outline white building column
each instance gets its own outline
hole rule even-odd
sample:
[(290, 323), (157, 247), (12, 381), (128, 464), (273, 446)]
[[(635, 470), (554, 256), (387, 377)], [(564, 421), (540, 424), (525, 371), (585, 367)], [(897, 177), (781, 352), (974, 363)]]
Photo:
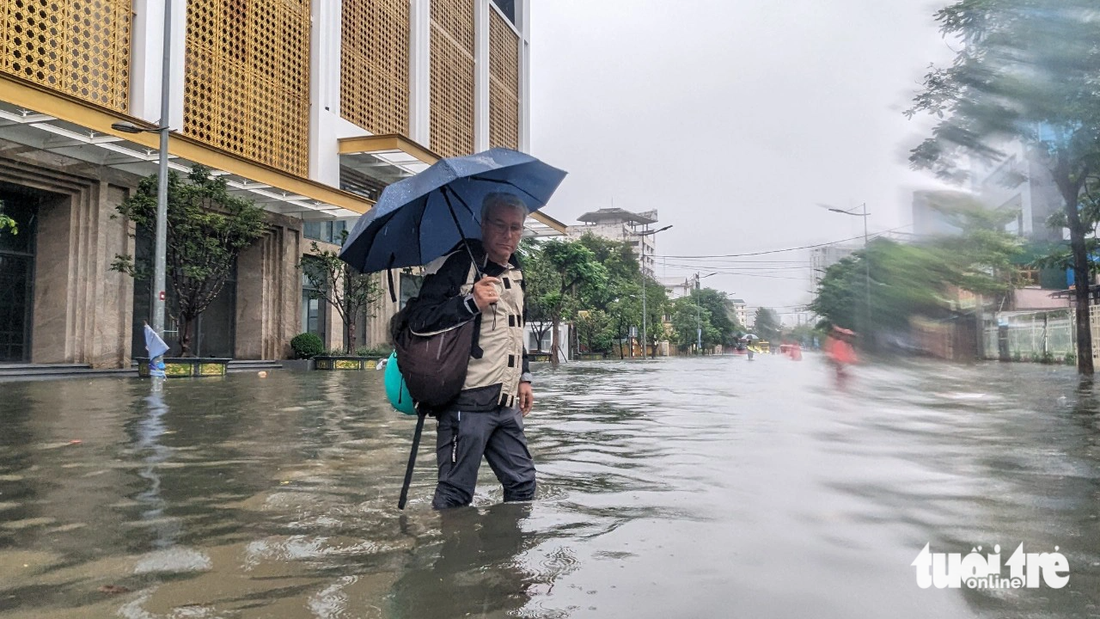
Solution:
[(490, 20), (490, 0), (474, 0), (474, 56), (475, 64), (474, 87), (474, 152), (480, 152), (489, 149), (490, 105)]
[(312, 3), (311, 27), (310, 86), (309, 178), (334, 187), (340, 187), (340, 166), (337, 142), (340, 123), (340, 109), (342, 25), (342, 0), (328, 0)]
[(518, 0), (517, 5), (517, 28), (520, 32), (519, 47), (519, 83), (519, 150), (523, 152), (530, 152), (530, 30), (529, 26), (530, 0)]
[[(164, 20), (165, 0), (135, 0), (133, 7), (131, 70), (130, 75), (130, 114), (145, 121), (155, 124), (160, 121)], [(172, 31), (170, 87), (170, 125), (174, 131), (182, 131), (184, 103), (184, 68), (185, 62), (187, 9), (185, 0), (170, 0), (172, 4)]]
[(409, 137), (417, 143), (426, 147), (430, 147), (431, 132), (430, 128), (431, 116), (431, 0), (410, 0), (410, 46), (409, 55), (410, 61), (409, 84)]

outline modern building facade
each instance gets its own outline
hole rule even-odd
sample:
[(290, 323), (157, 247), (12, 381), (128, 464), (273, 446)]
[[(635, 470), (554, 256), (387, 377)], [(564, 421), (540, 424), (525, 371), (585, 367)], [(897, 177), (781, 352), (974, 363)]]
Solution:
[[(227, 180), (232, 192), (260, 203), (269, 214), (265, 238), (242, 253), (224, 291), (201, 318), (194, 339), (197, 354), (253, 359), (284, 359), (291, 338), (302, 331), (316, 331), (332, 349), (344, 342), (344, 327), (333, 310), (310, 298), (298, 266), (316, 240), (321, 248), (337, 249), (342, 231), (371, 206), (386, 184), (420, 171), (441, 156), (462, 155), (499, 145), (526, 151), (529, 137), (528, 0), (170, 0), (170, 70), (163, 76), (165, 0), (0, 0), (0, 203), (19, 224), (18, 235), (0, 231), (0, 362), (83, 363), (98, 367), (126, 367), (142, 348), (138, 335), (152, 303), (150, 287), (110, 268), (115, 255), (147, 252), (151, 239), (134, 238), (132, 225), (114, 214), (142, 177), (156, 172), (162, 86), (168, 86), (171, 169), (181, 173), (200, 163)], [(387, 295), (358, 331), (367, 345), (385, 342), (385, 323), (396, 307)], [(415, 293), (416, 277), (394, 274), (399, 302)], [(111, 126), (126, 122), (153, 132), (132, 135)], [(170, 309), (167, 339), (175, 323)]]
[(859, 250), (863, 246), (856, 246), (835, 244), (812, 248), (810, 252), (810, 264), (811, 268), (810, 275), (811, 290), (816, 291), (828, 268)]
[(583, 214), (577, 218), (582, 225), (568, 227), (567, 235), (571, 238), (578, 238), (589, 233), (611, 240), (626, 242), (631, 246), (643, 272), (651, 278), (655, 278), (655, 270), (656, 234), (644, 234), (658, 221), (657, 210), (635, 213), (619, 208), (606, 208)]
[(1002, 159), (994, 161), (973, 158), (970, 163), (971, 190), (988, 208), (1016, 213), (1016, 220), (1006, 225), (1006, 231), (1033, 241), (1060, 241), (1063, 237), (1062, 229), (1053, 229), (1047, 225), (1048, 218), (1062, 208), (1063, 201), (1049, 172), (1039, 160), (1042, 155), (1037, 148), (1016, 140), (997, 145), (1004, 154)]

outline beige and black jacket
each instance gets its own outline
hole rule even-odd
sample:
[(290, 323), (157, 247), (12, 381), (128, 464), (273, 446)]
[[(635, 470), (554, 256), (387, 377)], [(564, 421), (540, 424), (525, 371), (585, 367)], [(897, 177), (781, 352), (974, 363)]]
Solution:
[[(418, 296), (410, 300), (405, 313), (411, 330), (418, 334), (429, 334), (452, 328), (471, 320), (478, 322), (464, 387), (450, 406), (466, 411), (487, 411), (502, 406), (517, 407), (516, 396), (520, 382), (530, 382), (529, 362), (524, 342), (525, 332), (524, 292), (523, 273), (514, 255), (506, 267), (487, 260), (479, 242), (471, 239), (469, 252), (462, 247), (434, 261), (425, 268), (426, 276)], [(484, 275), (501, 279), (500, 300), (484, 312), (479, 312), (471, 293), (478, 269), (474, 267), (474, 259)]]

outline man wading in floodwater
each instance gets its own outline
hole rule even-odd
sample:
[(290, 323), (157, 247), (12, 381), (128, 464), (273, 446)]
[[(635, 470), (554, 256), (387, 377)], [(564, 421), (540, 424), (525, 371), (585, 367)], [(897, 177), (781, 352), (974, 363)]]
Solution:
[[(523, 276), (515, 256), (528, 212), (522, 201), (508, 193), (492, 193), (485, 197), (481, 213), (482, 241), (469, 240), (469, 251), (462, 246), (426, 266), (426, 276), (418, 297), (410, 300), (405, 312), (412, 333), (433, 333), (449, 329), (473, 319), (479, 321), (462, 391), (450, 402), (430, 412), (437, 417), (437, 447), (438, 481), (433, 501), (435, 510), (463, 506), (471, 503), (482, 456), (486, 458), (503, 487), (505, 501), (531, 501), (536, 490), (535, 470), (523, 429), (523, 417), (529, 413), (534, 402), (524, 337), (524, 299)], [(479, 281), (472, 261), (476, 260), (484, 276)]]

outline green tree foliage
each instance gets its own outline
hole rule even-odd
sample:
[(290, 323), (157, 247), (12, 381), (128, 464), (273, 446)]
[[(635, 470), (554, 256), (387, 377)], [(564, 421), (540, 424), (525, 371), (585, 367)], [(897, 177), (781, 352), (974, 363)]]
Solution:
[(584, 310), (578, 311), (574, 325), (577, 331), (577, 335), (580, 348), (580, 352), (607, 353), (612, 349), (614, 342), (613, 332), (611, 328), (611, 318), (601, 310)]
[[(578, 240), (541, 242), (525, 240), (520, 249), (525, 276), (528, 323), (541, 342), (544, 333), (553, 327), (555, 316), (560, 320), (573, 318), (581, 348), (603, 353), (616, 347), (623, 356), (623, 348), (615, 344), (626, 339), (632, 328), (637, 328), (640, 336), (642, 320), (642, 274), (638, 262), (629, 243), (610, 240), (587, 233)], [(646, 277), (645, 302), (648, 338), (652, 346), (666, 337), (663, 321), (668, 309), (667, 291), (656, 281)], [(581, 277), (562, 292), (563, 281), (561, 267), (574, 262), (579, 265), (594, 265), (597, 269), (586, 266), (577, 273), (590, 269), (595, 273)], [(565, 246), (573, 248), (565, 252)]]
[(704, 350), (711, 348), (721, 342), (722, 334), (712, 323), (712, 317), (711, 309), (699, 302), (701, 297), (694, 295), (677, 299), (672, 302), (672, 342), (682, 351), (687, 351), (696, 346), (699, 334), (698, 329), (702, 330), (702, 346)]
[[(545, 304), (552, 322), (552, 353), (561, 350), (559, 339), (559, 326), (563, 318), (567, 319), (572, 317), (578, 308), (578, 296), (580, 291), (592, 287), (606, 286), (608, 277), (607, 269), (597, 261), (594, 253), (578, 241), (568, 241), (552, 239), (541, 246), (542, 259), (546, 261), (551, 280), (541, 302)], [(552, 354), (551, 359), (555, 364), (558, 358), (557, 354)]]
[(699, 304), (709, 312), (709, 322), (717, 334), (710, 343), (704, 342), (707, 347), (719, 344), (726, 346), (734, 346), (738, 340), (738, 335), (742, 330), (742, 326), (738, 324), (735, 315), (733, 304), (723, 292), (708, 287), (692, 291), (691, 297), (695, 303)]
[[(1089, 263), (1086, 237), (1090, 232), (1089, 223), (1082, 215), (1082, 199), (1089, 185), (1100, 176), (1100, 64), (1100, 9), (1094, 0), (960, 0), (935, 13), (943, 34), (960, 42), (954, 62), (948, 67), (934, 67), (925, 77), (924, 90), (915, 97), (909, 116), (925, 112), (938, 119), (931, 136), (911, 152), (910, 160), (914, 167), (932, 169), (943, 179), (965, 180), (965, 160), (974, 156), (996, 161), (1004, 158), (1000, 145), (1015, 139), (1027, 146), (1029, 155), (1048, 172), (1062, 197), (1076, 282), (1089, 282)], [(1079, 285), (1076, 294), (1078, 350), (1091, 351), (1087, 286)], [(1093, 374), (1091, 353), (1078, 355), (1079, 373)]]
[(761, 308), (757, 310), (752, 327), (754, 334), (766, 341), (771, 342), (778, 342), (781, 337), (781, 322), (779, 316), (775, 311), (768, 308)]
[(539, 352), (543, 352), (542, 345), (545, 335), (552, 328), (555, 305), (559, 299), (551, 295), (556, 284), (556, 276), (549, 262), (545, 260), (539, 244), (531, 239), (524, 239), (521, 243), (518, 251), (524, 275), (526, 321), (535, 336)]
[[(667, 291), (664, 286), (650, 278), (646, 278), (645, 284), (646, 288), (646, 334), (649, 346), (655, 347), (657, 343), (666, 339), (668, 335), (665, 328), (664, 319), (670, 308), (670, 302)], [(639, 310), (641, 309), (639, 300)]]
[[(266, 229), (266, 217), (263, 210), (250, 201), (229, 194), (225, 177), (214, 177), (203, 166), (195, 166), (185, 180), (173, 171), (168, 179), (166, 275), (173, 292), (174, 309), (179, 321), (179, 340), (183, 357), (190, 354), (191, 331), (193, 323), (220, 293), (233, 269), (238, 255), (262, 236)], [(157, 204), (157, 175), (152, 175), (142, 179), (136, 191), (117, 207), (117, 212), (134, 223), (140, 233), (151, 238), (155, 235)], [(111, 269), (144, 279), (152, 273), (152, 265), (128, 255), (116, 255)]]
[[(345, 354), (353, 354), (357, 348), (357, 335), (355, 331), (358, 320), (380, 296), (381, 288), (375, 276), (357, 271), (349, 264), (340, 259), (338, 252), (326, 249), (322, 250), (317, 242), (311, 242), (311, 255), (304, 258), (298, 265), (311, 287), (308, 294), (314, 299), (319, 299), (336, 309), (343, 323), (347, 336), (345, 342)], [(346, 241), (347, 234), (345, 230), (342, 241)]]
[[(639, 262), (628, 242), (611, 240), (588, 233), (577, 241), (592, 251), (597, 261), (607, 269), (608, 275), (605, 285), (587, 286), (582, 292), (581, 304), (586, 308), (603, 310), (609, 317), (608, 328), (611, 332), (606, 337), (618, 342), (629, 337), (631, 327), (637, 328), (640, 337), (642, 320), (642, 275)], [(646, 289), (646, 308), (650, 325), (654, 324), (652, 315), (664, 313), (660, 298), (654, 298), (654, 305), (650, 305), (650, 295), (654, 293), (652, 281)], [(623, 357), (623, 349), (619, 346), (619, 354)]]
[(12, 234), (18, 234), (18, 229), (16, 221), (4, 213), (4, 205), (3, 201), (0, 201), (0, 232), (7, 230)]
[(958, 310), (954, 303), (960, 289), (998, 298), (1011, 290), (1013, 272), (1012, 257), (1020, 252), (1019, 240), (1005, 233), (976, 228), (956, 237), (947, 237), (923, 244), (901, 244), (885, 239), (876, 239), (866, 249), (840, 261), (827, 269), (810, 309), (825, 319), (826, 323), (863, 332), (869, 336), (862, 339), (863, 343), (874, 340), (877, 333), (906, 331), (913, 316), (948, 317)]

